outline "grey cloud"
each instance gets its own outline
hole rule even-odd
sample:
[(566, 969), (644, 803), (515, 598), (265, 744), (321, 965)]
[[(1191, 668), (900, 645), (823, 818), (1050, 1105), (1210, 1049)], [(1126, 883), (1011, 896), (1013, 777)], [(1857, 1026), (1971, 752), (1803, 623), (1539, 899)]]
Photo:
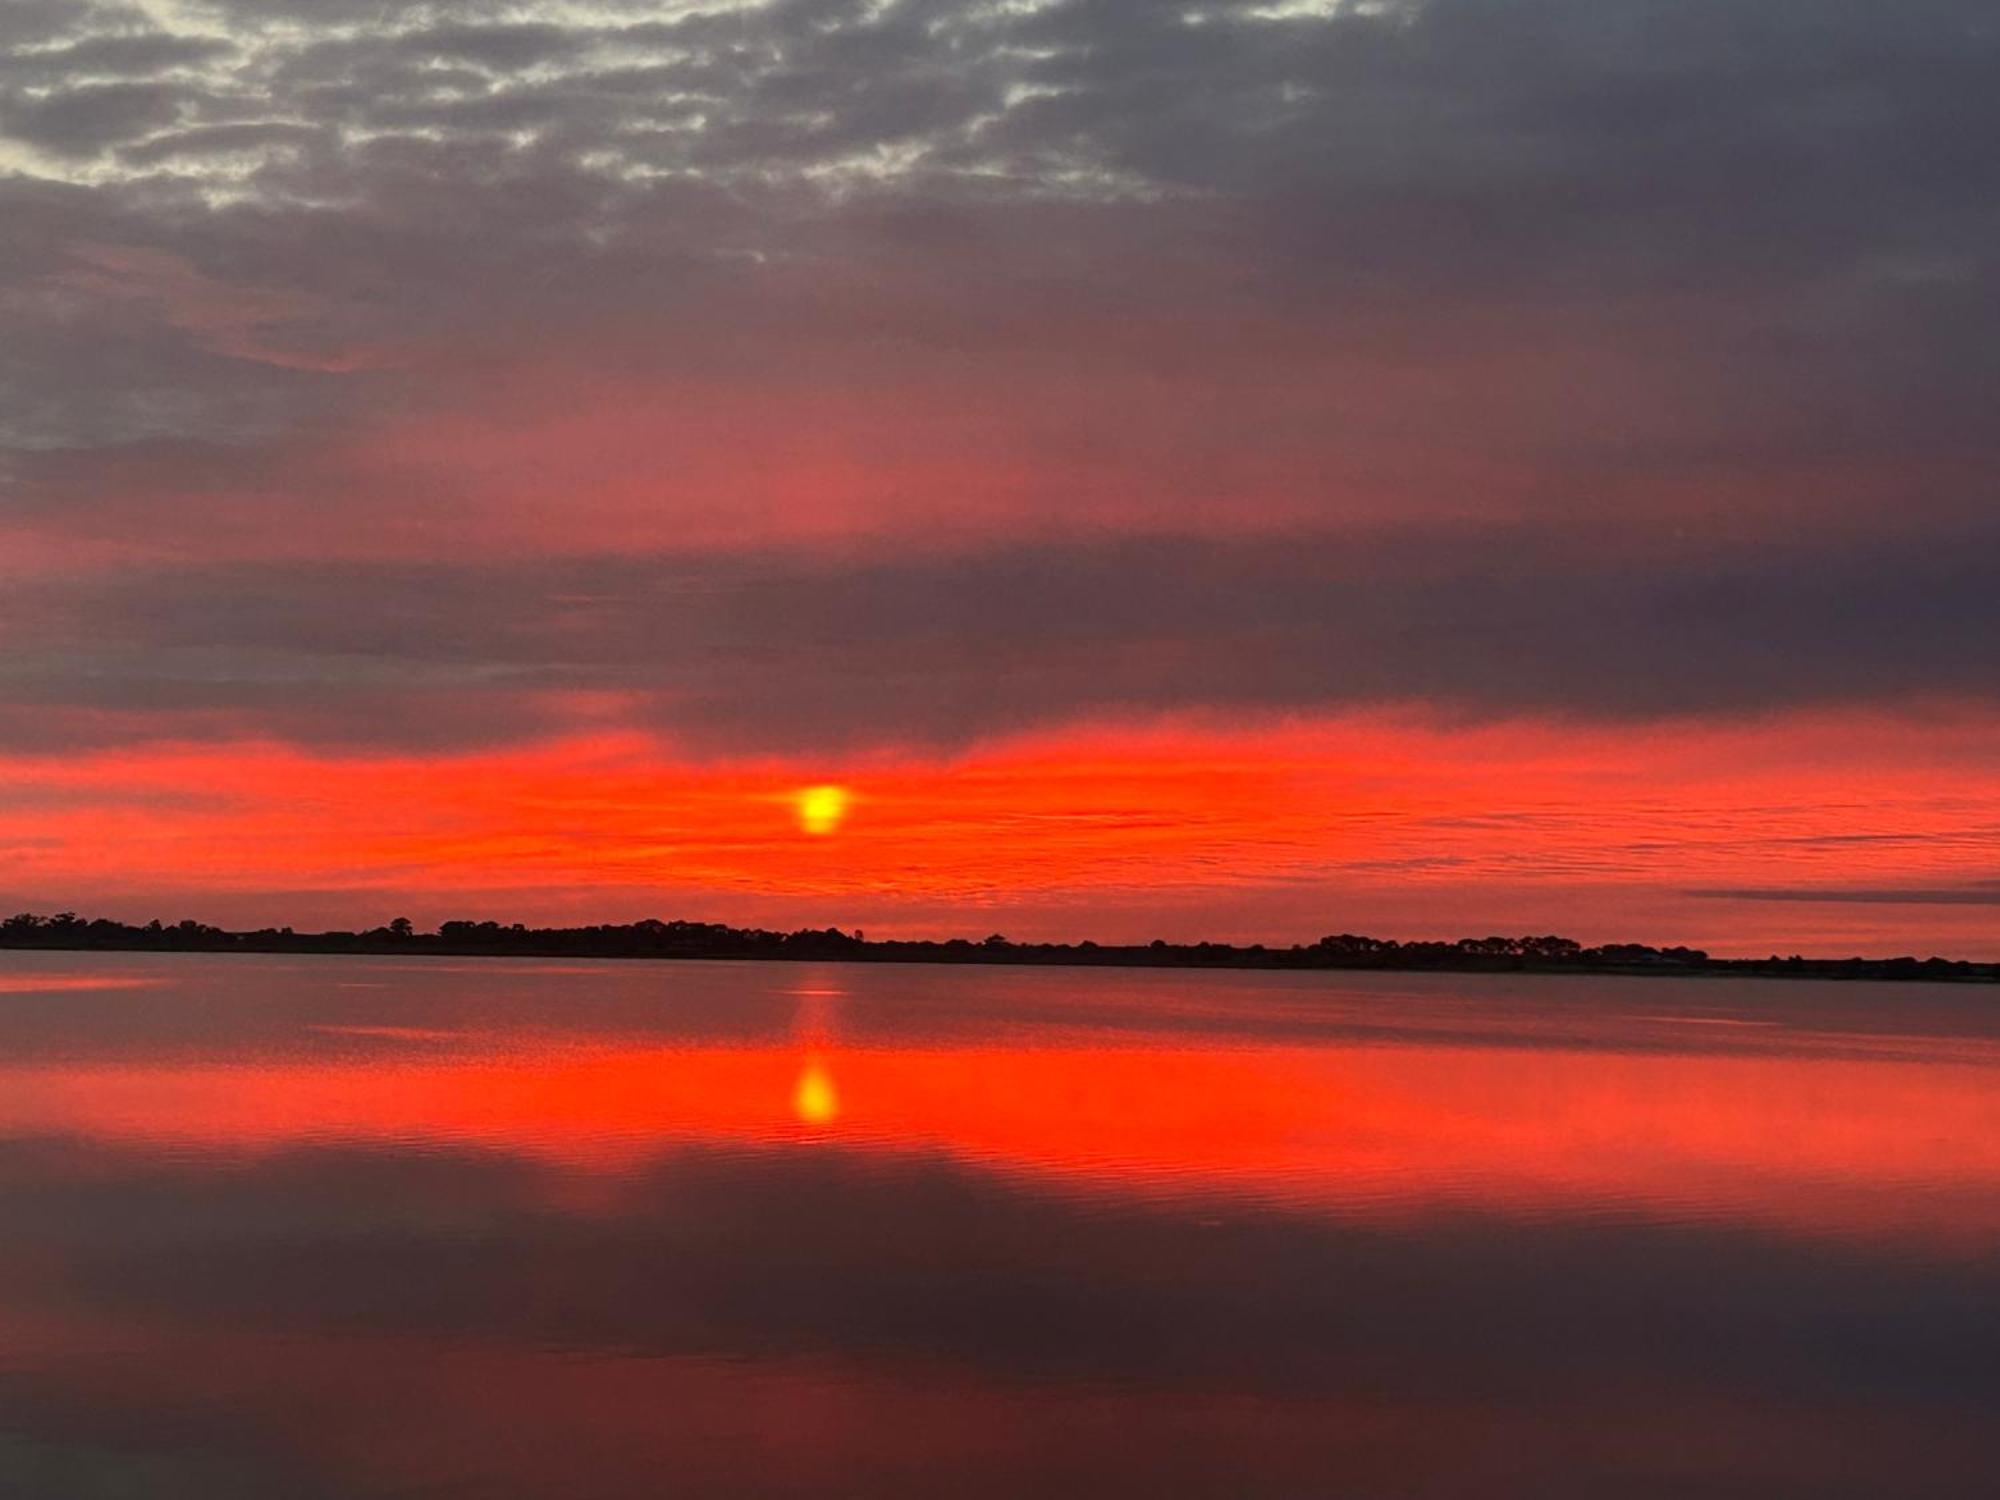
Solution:
[[(1080, 0), (1023, 13), (910, 0), (881, 10), (859, 4), (780, 3), (659, 23), (633, 14), (572, 27), (506, 18), (492, 6), (441, 6), (403, 29), (354, 28), (377, 7), (218, 5), (250, 45), (215, 87), (265, 90), (277, 109), (310, 104), (358, 130), (481, 130), (477, 116), (454, 122), (452, 108), (510, 102), (572, 170), (621, 172), (636, 63), (665, 91), (700, 95), (703, 117), (646, 143), (686, 167), (746, 182), (903, 144), (914, 154), (877, 172), (927, 194), (1003, 182), (1031, 191), (1109, 181), (1266, 201), (1270, 230), (1304, 254), (1374, 265), (1385, 255), (1463, 262), (1464, 229), (1480, 228), (1479, 261), (1521, 273), (1551, 250), (1654, 276), (1692, 239), (1739, 261), (1762, 243), (1789, 257), (1894, 233), (1855, 200), (1886, 192), (1930, 210), (1900, 227), (1918, 240), (1937, 230), (1946, 190), (1992, 182), (1991, 157), (1972, 146), (1991, 119), (1996, 42), (1977, 7), (1951, 0), (1893, 8), (1762, 0), (1758, 4), (1457, 0), (1272, 23), (1251, 3), (1203, 6), (1204, 25), (1152, 0)], [(126, 49), (193, 39), (115, 38)], [(282, 33), (258, 29), (273, 14), (292, 22)], [(477, 64), (459, 79), (435, 64)]]
[(51, 46), (84, 34), (152, 29), (149, 20), (136, 6), (124, 3), (100, 3), (96, 0), (10, 0), (4, 32), (0, 32), (0, 39), (17, 48)]
[(954, 744), (1070, 719), (1184, 711), (1266, 715), (1409, 702), (1448, 716), (1534, 715), (1593, 720), (1752, 713), (1798, 705), (1943, 699), (1991, 703), (2000, 677), (2000, 535), (1722, 555), (1694, 545), (1641, 549), (1595, 537), (1448, 531), (1264, 542), (1124, 541), (846, 564), (776, 553), (474, 565), (244, 565), (176, 570), (18, 591), (0, 615), (16, 653), (0, 691), (11, 740), (273, 732), (319, 742), (435, 743), (526, 738), (561, 726), (560, 694), (584, 689), (630, 695), (640, 716), (699, 750)]
[[(496, 735), (542, 722), (531, 695), (564, 684), (638, 691), (658, 721), (719, 743), (910, 733), (949, 741), (1070, 713), (1213, 703), (1273, 709), (1417, 696), (1472, 712), (1672, 713), (1927, 692), (1987, 697), (2000, 673), (1990, 587), (2000, 328), (2000, 30), (1975, 0), (1449, 0), (1272, 21), (1254, 3), (1075, 0), (1038, 9), (812, 0), (661, 20), (654, 7), (606, 5), (572, 26), (493, 4), (435, 4), (384, 25), (378, 0), (214, 0), (233, 45), (163, 30), (139, 11), (19, 0), (8, 14), (0, 122), (58, 181), (0, 177), (0, 443), (12, 448), (0, 517), (202, 548), (221, 502), (271, 518), (342, 509), (377, 475), (331, 467), (308, 439), (352, 435), (419, 389), (477, 390), (500, 353), (576, 338), (573, 357), (691, 381), (869, 377), (891, 408), (908, 391), (953, 390), (964, 405), (1084, 416), (1021, 426), (1022, 441), (1146, 497), (1164, 533), (1215, 520), (1268, 458), (1292, 516), (1464, 512), (1581, 518), (1611, 545), (1419, 535), (1351, 544), (1136, 542), (851, 565), (749, 556), (429, 571), (212, 571), (137, 576), (96, 597), (104, 638), (45, 637), (46, 651), (95, 651), (96, 673), (16, 672), (13, 734), (85, 709), (128, 734), (151, 712), (290, 724), (309, 736), (413, 732), (428, 685), (356, 674), (356, 652), (492, 670), (463, 732)], [(391, 342), (468, 351), (413, 372), (364, 357)], [(256, 677), (233, 652), (292, 651), (301, 679)], [(1635, 537), (1683, 529), (1713, 550), (1616, 540), (1623, 514)], [(1853, 542), (1776, 546), (1825, 517)]]
[[(229, 331), (253, 328), (277, 289), (214, 281), (172, 251), (148, 249), (144, 224), (83, 189), (0, 178), (0, 256), (9, 272), (0, 294), (0, 452), (84, 454), (164, 438), (242, 446), (340, 409), (345, 396), (305, 367), (284, 367)], [(43, 486), (17, 468), (14, 484), (0, 484), (0, 515), (34, 503)], [(293, 319), (287, 338), (303, 353), (317, 336), (309, 320)], [(58, 480), (52, 504), (74, 504), (81, 497)], [(155, 510), (155, 525), (170, 519)]]
[[(384, 26), (388, 16), (381, 0), (193, 0), (211, 18), (252, 32), (266, 26), (350, 27), (357, 25)], [(426, 4), (420, 8), (426, 14), (468, 15), (491, 14), (503, 8), (496, 0), (444, 0), (438, 4)]]
[(1851, 904), (2000, 906), (2000, 880), (1971, 882), (1947, 887), (1839, 888), (1834, 887), (1697, 889), (1685, 893), (1691, 896), (1736, 901)]
[[(8, 394), (0, 416), (0, 444), (33, 452), (191, 436), (222, 445), (248, 444), (290, 427), (317, 405), (316, 388), (323, 383), (312, 374), (257, 365), (199, 348), (199, 341), (169, 329), (81, 329), (60, 323), (19, 326), (0, 353), (0, 388)], [(15, 508), (31, 503), (34, 491), (17, 477), (10, 497)], [(109, 380), (94, 373), (91, 361), (115, 361)]]
[(394, 50), (412, 58), (464, 61), (499, 70), (524, 68), (574, 54), (585, 42), (580, 36), (556, 25), (515, 23), (480, 26), (463, 24), (446, 25), (397, 36)]
[(316, 127), (289, 122), (246, 122), (230, 124), (219, 124), (157, 134), (141, 142), (119, 148), (119, 159), (132, 165), (154, 165), (166, 162), (248, 152), (264, 152), (274, 148), (303, 147), (326, 143), (326, 132)]
[(226, 56), (234, 50), (231, 43), (219, 39), (153, 32), (136, 34), (114, 33), (91, 36), (62, 47), (0, 55), (0, 79), (31, 84), (90, 78), (142, 78)]
[(35, 146), (69, 155), (90, 155), (180, 120), (192, 96), (180, 86), (150, 82), (121, 82), (64, 89), (41, 97), (0, 102), (0, 122), (8, 133)]
[[(217, 5), (244, 44), (200, 84), (103, 86), (77, 65), (77, 85), (13, 99), (7, 119), (45, 150), (105, 153), (136, 171), (171, 163), (181, 176), (104, 187), (112, 199), (157, 205), (210, 186), (197, 161), (152, 143), (162, 131), (309, 119), (321, 136), (264, 137), (264, 169), (228, 183), (267, 214), (330, 201), (419, 243), (436, 231), (411, 215), (410, 188), (495, 194), (562, 181), (547, 223), (581, 256), (607, 234), (651, 232), (660, 173), (722, 185), (754, 209), (767, 248), (796, 232), (800, 174), (871, 199), (914, 205), (1153, 193), (1126, 206), (1138, 244), (1171, 243), (1190, 227), (1175, 198), (1220, 201), (1236, 229), (1216, 278), (1308, 315), (1439, 295), (1666, 296), (1758, 290), (1766, 339), (1879, 345), (1926, 399), (1994, 377), (1986, 339), (1951, 337), (1968, 320), (1988, 328), (1999, 165), (1975, 144), (1994, 134), (2000, 43), (1969, 0), (1895, 6), (1541, 1), (1440, 3), (1272, 23), (1247, 4), (1203, 6), (1204, 25), (1151, 1), (1074, 0), (1028, 14), (936, 4), (781, 4), (660, 23), (632, 15), (574, 27), (506, 19), (492, 6), (439, 6), (403, 30), (361, 26), (379, 6)], [(71, 50), (195, 48), (201, 38), (125, 33), (81, 38)], [(1084, 257), (1125, 255), (1123, 237), (1076, 247)], [(1741, 308), (1693, 309), (1724, 333)], [(207, 237), (226, 243), (232, 226), (212, 220)], [(155, 234), (179, 227), (150, 207)]]

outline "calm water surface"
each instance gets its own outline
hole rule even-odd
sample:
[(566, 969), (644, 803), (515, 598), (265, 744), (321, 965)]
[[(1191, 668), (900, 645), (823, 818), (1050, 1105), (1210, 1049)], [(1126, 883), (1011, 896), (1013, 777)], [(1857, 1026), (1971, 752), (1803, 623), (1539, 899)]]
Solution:
[(66, 1497), (1309, 1497), (1992, 1496), (2000, 1491), (2000, 990), (1743, 981), (1486, 978), (0, 954), (0, 1495)]

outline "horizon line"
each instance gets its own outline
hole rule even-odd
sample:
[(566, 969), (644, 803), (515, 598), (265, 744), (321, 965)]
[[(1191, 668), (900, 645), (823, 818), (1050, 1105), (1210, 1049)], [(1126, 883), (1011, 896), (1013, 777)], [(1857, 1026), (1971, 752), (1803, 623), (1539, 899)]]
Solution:
[(680, 918), (538, 926), (492, 919), (450, 918), (425, 931), (403, 916), (370, 928), (297, 929), (291, 925), (230, 929), (188, 918), (134, 923), (67, 910), (48, 915), (24, 911), (0, 919), (0, 950), (75, 949), (95, 935), (94, 948), (110, 951), (174, 950), (172, 939), (206, 952), (198, 944), (272, 944), (256, 951), (307, 951), (311, 943), (341, 945), (317, 951), (395, 951), (407, 945), (448, 953), (497, 947), (499, 956), (536, 944), (611, 944), (623, 937), (628, 946), (579, 957), (699, 957), (686, 946), (698, 942), (725, 949), (707, 957), (838, 957), (839, 952), (788, 952), (784, 949), (940, 950), (962, 959), (970, 954), (1076, 954), (1097, 956), (1189, 955), (1235, 956), (1276, 967), (1372, 967), (1409, 959), (1421, 965), (1588, 967), (1754, 968), (1769, 971), (1777, 966), (1831, 969), (1854, 965), (1986, 971), (2000, 979), (2000, 962), (1913, 954), (1818, 956), (1773, 951), (1767, 956), (1721, 956), (1685, 945), (1616, 941), (1588, 944), (1555, 933), (1398, 939), (1343, 932), (1307, 941), (1233, 943), (1210, 939), (1104, 942), (1089, 938), (1017, 941), (995, 931), (980, 940), (961, 936), (867, 938), (862, 927), (802, 927), (786, 930)]

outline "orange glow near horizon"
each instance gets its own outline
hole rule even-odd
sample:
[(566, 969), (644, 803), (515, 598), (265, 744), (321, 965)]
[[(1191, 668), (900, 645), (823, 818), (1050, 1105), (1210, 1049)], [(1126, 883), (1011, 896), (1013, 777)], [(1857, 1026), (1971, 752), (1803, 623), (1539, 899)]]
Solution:
[[(226, 924), (252, 898), (276, 921), (311, 925), (319, 892), (347, 892), (348, 912), (596, 921), (656, 914), (927, 932), (985, 925), (991, 912), (1047, 910), (1040, 924), (1008, 916), (1009, 935), (1140, 939), (1156, 935), (1309, 939), (1343, 927), (1406, 936), (1521, 929), (1765, 951), (1788, 933), (1848, 951), (1896, 940), (1915, 918), (1963, 957), (1997, 956), (1990, 908), (1969, 902), (1910, 907), (1703, 900), (1681, 894), (1702, 888), (1939, 887), (1986, 878), (2000, 863), (2000, 720), (1940, 717), (1916, 752), (1897, 721), (1858, 714), (1588, 731), (1529, 722), (1449, 727), (1385, 714), (1231, 730), (1198, 724), (1072, 730), (983, 747), (959, 756), (871, 758), (802, 790), (797, 767), (779, 760), (688, 760), (646, 735), (596, 733), (515, 749), (444, 755), (318, 755), (277, 744), (165, 745), (99, 755), (0, 759), (0, 832), (15, 902), (130, 917), (194, 915)], [(1148, 913), (1190, 911), (1162, 932)], [(865, 823), (844, 816), (858, 798), (870, 806)]]

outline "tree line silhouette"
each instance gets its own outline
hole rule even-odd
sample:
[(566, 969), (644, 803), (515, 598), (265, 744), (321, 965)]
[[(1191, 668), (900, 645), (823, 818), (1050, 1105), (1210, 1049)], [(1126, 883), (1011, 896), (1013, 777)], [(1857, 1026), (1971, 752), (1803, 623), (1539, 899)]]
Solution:
[(205, 953), (418, 954), (457, 956), (849, 961), (1305, 970), (1429, 970), (1465, 972), (1728, 973), (1820, 978), (2000, 981), (2000, 965), (1932, 957), (1719, 959), (1697, 949), (1621, 942), (1590, 946), (1557, 935), (1405, 941), (1342, 933), (1288, 946), (1153, 942), (1143, 944), (1021, 943), (996, 933), (981, 940), (870, 939), (835, 927), (784, 932), (714, 923), (649, 919), (627, 924), (545, 927), (461, 919), (445, 921), (433, 932), (421, 931), (405, 916), (366, 930), (299, 932), (288, 926), (237, 932), (190, 920), (133, 924), (63, 912), (51, 916), (23, 913), (0, 920), (0, 948)]

